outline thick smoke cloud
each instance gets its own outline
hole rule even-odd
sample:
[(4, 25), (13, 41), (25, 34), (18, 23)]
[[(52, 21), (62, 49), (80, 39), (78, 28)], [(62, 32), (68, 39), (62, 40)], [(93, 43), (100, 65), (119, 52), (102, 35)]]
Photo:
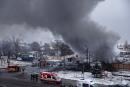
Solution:
[[(43, 27), (48, 27), (45, 29), (49, 29), (54, 35), (61, 35), (64, 41), (68, 43), (77, 51), (81, 53), (83, 53), (85, 49), (85, 47), (89, 47), (90, 50), (94, 52), (96, 57), (99, 59), (101, 58), (101, 60), (107, 60), (102, 58), (106, 58), (110, 57), (108, 55), (112, 52), (112, 48), (115, 44), (118, 38), (116, 35), (111, 32), (109, 32), (104, 29), (100, 26), (98, 25), (89, 18), (89, 16), (95, 7), (101, 0), (0, 0), (0, 23), (3, 24), (20, 24), (25, 23), (31, 26), (36, 27), (38, 26)], [(84, 20), (85, 17), (88, 20)], [(101, 51), (100, 52), (100, 53), (97, 52)], [(102, 49), (105, 48), (107, 49)], [(102, 55), (103, 53), (103, 57)]]

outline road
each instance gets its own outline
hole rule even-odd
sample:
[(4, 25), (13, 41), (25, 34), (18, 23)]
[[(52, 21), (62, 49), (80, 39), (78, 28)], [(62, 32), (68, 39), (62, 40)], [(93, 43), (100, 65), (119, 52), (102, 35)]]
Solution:
[(0, 78), (0, 87), (60, 87), (60, 86), (52, 84), (39, 83), (35, 82), (28, 81), (16, 79), (13, 79), (9, 78), (11, 79), (7, 78)]
[(46, 84), (39, 81), (40, 82), (37, 82), (31, 81), (29, 76), (25, 74), (21, 74), (21, 72), (19, 73), (9, 73), (5, 71), (1, 71), (0, 69), (0, 87), (61, 87), (59, 85), (51, 84)]

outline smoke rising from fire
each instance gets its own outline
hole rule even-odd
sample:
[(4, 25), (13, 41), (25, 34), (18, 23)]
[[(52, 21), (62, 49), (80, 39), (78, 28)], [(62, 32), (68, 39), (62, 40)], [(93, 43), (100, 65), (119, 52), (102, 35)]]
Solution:
[(97, 58), (103, 60), (107, 60), (103, 58), (108, 58), (111, 53), (112, 53), (112, 49), (118, 39), (118, 36), (111, 32), (109, 32), (99, 25), (91, 20), (89, 16), (91, 15), (91, 13), (97, 4), (103, 0), (0, 0), (0, 23), (3, 24), (20, 24), (25, 23), (31, 26), (32, 27), (36, 27), (40, 26), (41, 27), (48, 27), (45, 29), (49, 29), (54, 35), (61, 35), (64, 41), (71, 45), (75, 50), (81, 53), (83, 53), (84, 52), (86, 47), (87, 47), (92, 51), (93, 51), (96, 57)]

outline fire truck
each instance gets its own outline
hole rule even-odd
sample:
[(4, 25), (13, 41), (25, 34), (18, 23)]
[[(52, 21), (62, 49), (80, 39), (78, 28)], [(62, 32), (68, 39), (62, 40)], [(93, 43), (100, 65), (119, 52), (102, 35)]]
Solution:
[(20, 70), (20, 66), (16, 65), (10, 65), (7, 67), (7, 71), (10, 72), (19, 72)]
[(57, 74), (49, 72), (41, 72), (40, 75), (40, 80), (46, 83), (60, 84), (61, 83), (61, 79), (57, 76)]

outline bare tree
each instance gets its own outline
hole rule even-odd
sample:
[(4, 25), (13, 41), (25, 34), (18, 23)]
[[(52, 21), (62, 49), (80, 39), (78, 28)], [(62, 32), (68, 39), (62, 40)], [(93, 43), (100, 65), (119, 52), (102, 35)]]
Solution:
[(16, 58), (18, 57), (18, 53), (21, 52), (21, 48), (20, 44), (21, 40), (20, 39), (13, 36), (12, 38), (13, 46), (14, 53)]
[(10, 39), (8, 40), (3, 40), (2, 43), (2, 52), (4, 56), (8, 56), (7, 62), (9, 66), (10, 62), (10, 58), (13, 54), (13, 44), (11, 40)]
[(41, 51), (41, 47), (39, 43), (37, 42), (32, 42), (30, 45), (30, 49), (31, 47), (32, 51), (39, 51), (40, 52)]

